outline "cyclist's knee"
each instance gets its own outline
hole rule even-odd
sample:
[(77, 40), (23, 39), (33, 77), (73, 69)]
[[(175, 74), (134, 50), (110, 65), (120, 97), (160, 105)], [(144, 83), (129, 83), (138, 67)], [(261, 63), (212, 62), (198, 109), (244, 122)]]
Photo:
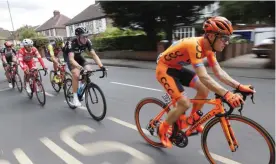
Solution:
[(186, 97), (182, 97), (178, 100), (177, 105), (178, 106), (179, 106), (181, 110), (185, 111), (190, 108), (191, 104), (190, 100)]
[(74, 79), (78, 79), (79, 77), (80, 72), (78, 72), (80, 71), (76, 68), (72, 70), (72, 75)]
[(203, 87), (202, 90), (200, 90), (198, 91), (199, 95), (203, 98), (207, 98), (209, 93), (209, 89), (205, 87)]

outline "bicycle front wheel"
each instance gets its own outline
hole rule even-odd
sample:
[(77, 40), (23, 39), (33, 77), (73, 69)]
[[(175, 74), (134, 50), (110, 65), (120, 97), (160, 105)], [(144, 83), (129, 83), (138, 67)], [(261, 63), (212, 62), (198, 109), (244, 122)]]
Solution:
[[(38, 78), (35, 83), (34, 90), (35, 90), (36, 96), (38, 100), (42, 107), (43, 106), (44, 106), (46, 102), (46, 100), (45, 91), (43, 86), (40, 80)], [(40, 93), (42, 96), (43, 97), (39, 97)]]
[[(106, 100), (104, 95), (102, 91), (99, 86), (93, 83), (90, 83), (86, 89), (85, 94), (85, 101), (87, 109), (92, 118), (96, 120), (96, 121), (100, 121), (103, 120), (106, 114)], [(100, 110), (102, 110), (103, 111), (99, 114), (94, 114), (96, 113), (91, 111), (92, 107), (90, 106), (97, 104), (99, 104), (100, 101), (102, 101), (102, 107), (99, 106)], [(92, 104), (92, 105), (89, 105), (89, 100)], [(96, 110), (95, 106), (94, 108), (93, 106), (93, 110)]]
[[(237, 163), (264, 164), (275, 164), (275, 142), (269, 133), (260, 125), (254, 121), (250, 119), (243, 116), (237, 115), (230, 115), (224, 118), (228, 121), (230, 125), (228, 126), (231, 137), (236, 144), (237, 144), (235, 152), (231, 152), (229, 145), (229, 141), (227, 141), (224, 135), (224, 132), (218, 132), (222, 126), (221, 119), (217, 117), (208, 122), (205, 127), (201, 139), (202, 143), (202, 147), (204, 154), (210, 163), (214, 164), (217, 163), (224, 163), (226, 158), (231, 163)], [(219, 125), (217, 130), (215, 125)], [(210, 132), (211, 129), (215, 131)], [(232, 129), (232, 134), (230, 131)], [(234, 139), (237, 141), (235, 142)]]
[(59, 92), (61, 88), (61, 86), (56, 82), (54, 78), (55, 76), (55, 72), (52, 70), (51, 70), (49, 75), (51, 84), (53, 88), (56, 92)]
[(19, 74), (17, 73), (15, 73), (14, 77), (12, 81), (13, 81), (13, 85), (14, 87), (14, 83), (15, 83), (17, 87), (19, 92), (21, 93), (23, 89), (23, 86), (21, 78)]

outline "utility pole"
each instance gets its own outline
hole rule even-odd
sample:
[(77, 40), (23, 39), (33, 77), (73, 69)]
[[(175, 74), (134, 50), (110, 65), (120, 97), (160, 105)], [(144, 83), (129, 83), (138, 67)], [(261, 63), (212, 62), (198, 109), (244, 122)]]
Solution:
[(12, 36), (13, 34), (13, 39), (14, 45), (16, 45), (15, 40), (15, 35), (14, 26), (13, 22), (10, 8), (9, 1), (7, 0), (7, 3), (9, 11), (11, 22), (13, 31)]

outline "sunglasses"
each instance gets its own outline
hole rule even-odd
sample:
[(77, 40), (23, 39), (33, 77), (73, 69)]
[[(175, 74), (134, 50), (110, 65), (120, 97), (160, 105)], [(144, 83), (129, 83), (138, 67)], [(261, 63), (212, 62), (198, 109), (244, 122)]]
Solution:
[(225, 42), (230, 41), (230, 36), (224, 35), (218, 37), (222, 40), (221, 41)]

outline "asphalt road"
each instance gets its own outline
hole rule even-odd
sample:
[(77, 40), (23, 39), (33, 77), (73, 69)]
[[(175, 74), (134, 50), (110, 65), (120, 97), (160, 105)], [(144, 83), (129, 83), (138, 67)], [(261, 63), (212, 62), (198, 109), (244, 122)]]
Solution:
[[(164, 94), (161, 87), (155, 79), (155, 75), (153, 70), (145, 69), (114, 67), (109, 67), (108, 77), (104, 79), (96, 78), (101, 74), (97, 74), (92, 78), (94, 82), (100, 86), (105, 95), (107, 103), (107, 115), (102, 122), (97, 122), (92, 119), (84, 107), (72, 111), (65, 102), (63, 91), (56, 93), (51, 86), (49, 80), (49, 75), (43, 78), (43, 83), (47, 94), (45, 107), (40, 107), (35, 96), (31, 101), (27, 96), (25, 90), (21, 94), (16, 90), (8, 89), (8, 85), (3, 75), (3, 69), (1, 66), (0, 73), (0, 103), (2, 104), (0, 110), (0, 118), (1, 122), (0, 127), (1, 136), (0, 141), (0, 164), (14, 163), (29, 164), (33, 163), (38, 164), (47, 164), (51, 163), (56, 164), (66, 163), (71, 164), (89, 163), (98, 164), (122, 164), (126, 163), (133, 164), (166, 164), (170, 163), (179, 164), (203, 164), (208, 162), (202, 153), (201, 148), (200, 136), (194, 136), (189, 139), (189, 144), (186, 148), (182, 149), (175, 147), (171, 149), (160, 149), (154, 148), (147, 144), (137, 131), (135, 127), (134, 112), (136, 105), (140, 100), (146, 97), (153, 97), (160, 98)], [(275, 138), (275, 79), (248, 78), (239, 76), (234, 78), (245, 84), (251, 83), (256, 87), (257, 93), (255, 96), (255, 105), (248, 100), (243, 114), (259, 123)], [(253, 163), (263, 157), (263, 152), (260, 152), (261, 142), (255, 139), (256, 134), (242, 134), (239, 141), (241, 145), (240, 150), (244, 152), (237, 156), (233, 154), (229, 153), (229, 149), (221, 132), (215, 130), (209, 143), (213, 144), (214, 151), (212, 151), (216, 156), (218, 163)], [(146, 117), (155, 113), (150, 109), (141, 115)], [(191, 89), (186, 89), (187, 93), (191, 98), (196, 93)], [(236, 134), (243, 132), (248, 128), (240, 129), (243, 126), (237, 126)], [(251, 153), (247, 154), (247, 150), (255, 150)], [(204, 107), (208, 112), (209, 106)], [(142, 118), (146, 125), (146, 118)], [(214, 95), (210, 93), (210, 99)]]

